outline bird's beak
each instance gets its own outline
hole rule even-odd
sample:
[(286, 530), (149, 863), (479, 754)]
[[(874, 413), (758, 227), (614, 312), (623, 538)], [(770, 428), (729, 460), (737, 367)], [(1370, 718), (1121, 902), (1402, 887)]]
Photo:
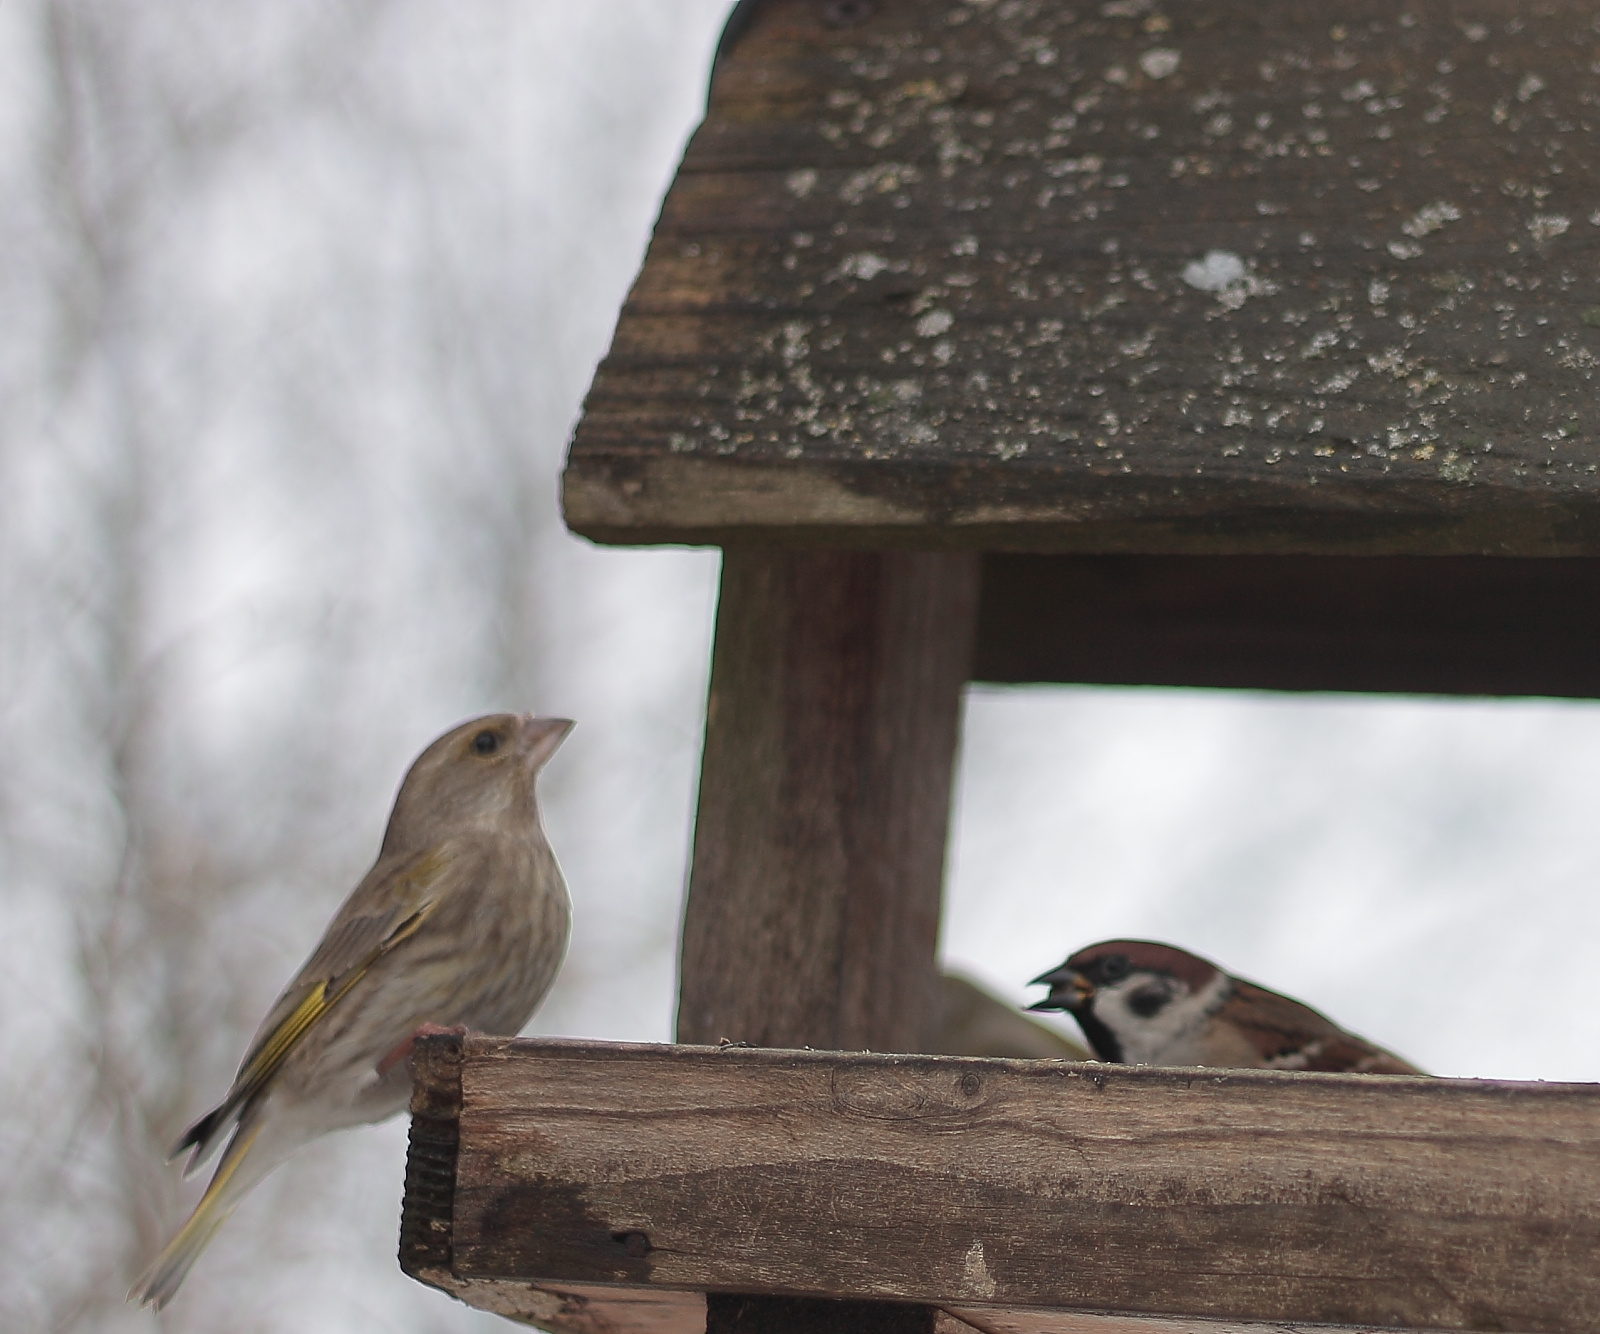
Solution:
[(1033, 980), (1029, 985), (1049, 985), (1051, 989), (1049, 996), (1027, 1007), (1031, 1011), (1073, 1011), (1085, 1005), (1095, 992), (1093, 985), (1085, 976), (1064, 964), (1059, 967), (1043, 974)]
[(540, 717), (529, 714), (522, 717), (521, 724), (524, 739), (527, 745), (528, 761), (531, 768), (537, 770), (549, 759), (575, 725), (574, 721), (562, 718)]

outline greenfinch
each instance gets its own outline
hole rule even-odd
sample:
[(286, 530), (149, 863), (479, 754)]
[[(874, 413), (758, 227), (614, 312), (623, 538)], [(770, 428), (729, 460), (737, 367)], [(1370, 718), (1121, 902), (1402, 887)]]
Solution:
[(212, 1180), (194, 1211), (131, 1291), (130, 1298), (159, 1309), (171, 1299), (203, 1248), (249, 1188), (297, 1149), (328, 1131), (385, 1118), (407, 1106), (411, 1041), (418, 1032), (450, 1027), (514, 1036), (527, 1022), (555, 979), (569, 936), (570, 904), (564, 881), (542, 828), (536, 801), (536, 776), (574, 724), (564, 719), (498, 713), (464, 723), (431, 743), (413, 763), (399, 789), (376, 863), (336, 912), (319, 945), (265, 1017), (224, 1100), (185, 1132), (171, 1156), (191, 1150), (186, 1175), (226, 1144)]

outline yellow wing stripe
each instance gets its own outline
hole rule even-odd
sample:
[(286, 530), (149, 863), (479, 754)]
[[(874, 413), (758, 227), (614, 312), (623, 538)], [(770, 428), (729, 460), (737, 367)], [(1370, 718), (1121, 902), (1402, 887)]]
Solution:
[(330, 979), (313, 989), (263, 1042), (241, 1073), (233, 1101), (238, 1106), (259, 1091), (277, 1071), (306, 1032), (356, 985), (377, 962), (416, 932), (435, 905), (430, 901), (406, 919), (363, 959), (339, 979)]

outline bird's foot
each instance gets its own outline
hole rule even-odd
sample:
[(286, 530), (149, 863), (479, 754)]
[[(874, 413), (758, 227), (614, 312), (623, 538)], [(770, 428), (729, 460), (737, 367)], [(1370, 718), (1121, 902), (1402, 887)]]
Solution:
[(377, 1073), (381, 1076), (403, 1061), (410, 1062), (416, 1040), (421, 1037), (449, 1035), (463, 1037), (469, 1032), (465, 1025), (444, 1026), (429, 1021), (420, 1025), (402, 1042), (381, 1059), (377, 1066)]

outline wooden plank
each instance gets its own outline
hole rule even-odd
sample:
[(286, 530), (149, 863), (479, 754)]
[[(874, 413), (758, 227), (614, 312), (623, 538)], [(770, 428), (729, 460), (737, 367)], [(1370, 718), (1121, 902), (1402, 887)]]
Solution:
[(1231, 688), (1600, 698), (1600, 561), (1581, 558), (1546, 560), (1467, 557), (1137, 556), (985, 556), (974, 680), (1005, 683), (1042, 681)]
[(692, 141), (577, 431), (563, 487), (572, 528), (604, 542), (783, 540), (812, 543), (1129, 553), (1600, 554), (1600, 231), (1587, 222), (1600, 188), (1590, 6), (1485, 0), (1465, 18), (1452, 0), (1337, 0), (1221, 0), (1179, 7), (952, 4), (947, 0), (883, 0), (849, 10), (805, 0), (765, 0), (718, 68), (707, 119)]
[[(1092, 1064), (467, 1038), (460, 1070), (462, 1106), (450, 1242), (451, 1273), (465, 1299), (508, 1283), (890, 1300), (940, 1306), (995, 1334), (1096, 1329), (1090, 1319), (1164, 1321), (1170, 1329), (1205, 1328), (1204, 1322), (1579, 1334), (1600, 1325), (1600, 1086), (1249, 1071), (1172, 1070)], [(1167, 1329), (1110, 1322), (1104, 1334)]]
[(724, 557), (691, 878), (683, 931), (678, 1035), (683, 1041), (744, 1041), (765, 1045), (917, 1050), (925, 1046), (938, 1013), (935, 955), (949, 800), (963, 686), (970, 668), (979, 569), (974, 556), (915, 553), (811, 553), (739, 548)]

